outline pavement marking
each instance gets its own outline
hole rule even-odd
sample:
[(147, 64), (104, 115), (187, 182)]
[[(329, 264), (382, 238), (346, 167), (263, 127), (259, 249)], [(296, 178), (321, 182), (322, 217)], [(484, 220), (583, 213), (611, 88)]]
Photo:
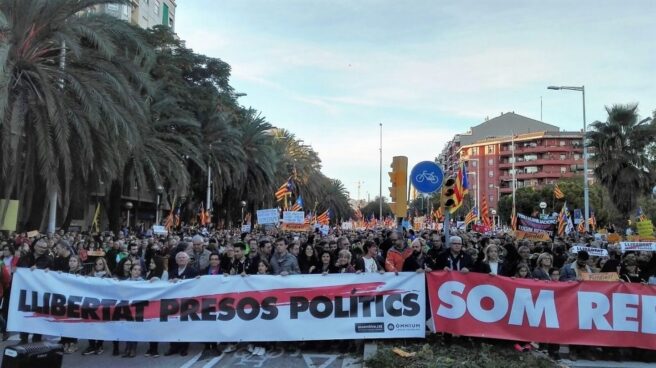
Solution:
[(219, 356), (215, 357), (212, 359), (201, 368), (211, 368), (223, 359), (223, 357), (227, 354), (222, 354)]
[[(304, 360), (308, 368), (326, 368), (336, 361), (338, 355), (330, 354), (302, 354)], [(327, 359), (320, 366), (312, 360), (316, 358), (320, 360)]]
[(188, 361), (179, 368), (189, 368), (196, 363), (201, 356), (202, 355), (202, 351), (194, 356)]
[(342, 364), (342, 368), (361, 368), (362, 364), (360, 360), (355, 358), (349, 357), (345, 357)]

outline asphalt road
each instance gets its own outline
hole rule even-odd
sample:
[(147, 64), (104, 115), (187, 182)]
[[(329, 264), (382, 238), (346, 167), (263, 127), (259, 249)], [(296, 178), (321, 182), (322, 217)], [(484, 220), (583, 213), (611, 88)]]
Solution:
[[(155, 358), (143, 356), (148, 348), (148, 343), (139, 343), (137, 349), (137, 356), (133, 358), (125, 358), (112, 356), (112, 343), (106, 341), (104, 345), (105, 351), (102, 355), (94, 355), (84, 356), (80, 354), (87, 346), (87, 341), (82, 339), (79, 343), (79, 351), (72, 354), (65, 354), (62, 367), (80, 368), (93, 366), (98, 367), (147, 368), (163, 368), (167, 367), (194, 368), (240, 367), (247, 368), (362, 368), (362, 356), (356, 356), (339, 352), (339, 347), (328, 345), (324, 347), (300, 347), (295, 343), (283, 343), (268, 345), (265, 354), (261, 356), (255, 355), (248, 351), (248, 344), (240, 344), (235, 352), (222, 354), (214, 353), (204, 353), (202, 344), (191, 344), (187, 356), (174, 355), (167, 357), (163, 356), (169, 344), (160, 344), (159, 349), (160, 357)], [(0, 344), (1, 349), (18, 342), (18, 337), (15, 333), (9, 340)], [(121, 349), (125, 346), (121, 342)]]

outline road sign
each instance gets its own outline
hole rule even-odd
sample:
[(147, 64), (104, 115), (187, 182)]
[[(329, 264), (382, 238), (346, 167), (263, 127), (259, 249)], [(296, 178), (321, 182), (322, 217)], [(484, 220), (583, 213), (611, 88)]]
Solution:
[(422, 161), (415, 165), (412, 170), (410, 176), (411, 182), (418, 192), (423, 193), (431, 193), (435, 192), (441, 188), (443, 182), (444, 176), (443, 172), (440, 166), (431, 161)]

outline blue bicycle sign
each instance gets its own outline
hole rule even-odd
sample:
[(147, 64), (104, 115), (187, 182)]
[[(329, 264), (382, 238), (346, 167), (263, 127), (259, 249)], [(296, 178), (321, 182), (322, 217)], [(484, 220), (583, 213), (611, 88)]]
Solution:
[(440, 189), (442, 185), (444, 175), (442, 169), (436, 163), (429, 161), (422, 161), (414, 166), (411, 172), (410, 177), (412, 184), (417, 190), (418, 192), (425, 193), (432, 193)]

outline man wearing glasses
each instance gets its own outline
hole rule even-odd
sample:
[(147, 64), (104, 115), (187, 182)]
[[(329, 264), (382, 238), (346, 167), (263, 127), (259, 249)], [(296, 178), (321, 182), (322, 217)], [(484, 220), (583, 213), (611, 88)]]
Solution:
[(467, 274), (473, 265), (473, 260), (469, 255), (462, 251), (463, 241), (460, 236), (450, 236), (449, 241), (450, 247), (440, 254), (437, 260), (437, 270), (441, 269), (447, 271), (459, 271)]

